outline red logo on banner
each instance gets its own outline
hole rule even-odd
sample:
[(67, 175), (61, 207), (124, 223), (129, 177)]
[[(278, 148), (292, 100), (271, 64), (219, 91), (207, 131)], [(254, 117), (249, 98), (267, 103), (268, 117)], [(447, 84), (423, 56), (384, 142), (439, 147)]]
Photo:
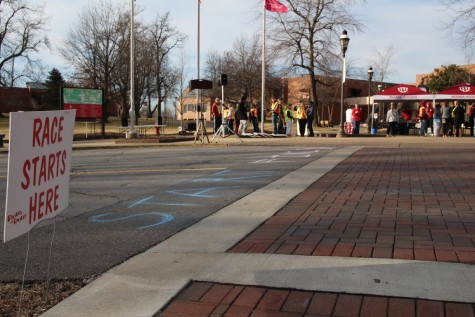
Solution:
[(16, 213), (12, 215), (8, 215), (8, 222), (12, 224), (15, 224), (20, 222), (24, 220), (25, 220), (27, 215), (21, 211), (17, 211)]
[(409, 89), (406, 87), (400, 87), (399, 86), (398, 91), (403, 94), (408, 92)]

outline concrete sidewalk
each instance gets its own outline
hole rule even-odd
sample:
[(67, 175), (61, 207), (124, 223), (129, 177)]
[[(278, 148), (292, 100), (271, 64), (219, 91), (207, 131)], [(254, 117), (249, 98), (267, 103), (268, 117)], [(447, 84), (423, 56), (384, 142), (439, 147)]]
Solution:
[[(475, 170), (474, 166), (475, 150), (473, 138), (446, 140), (438, 139), (436, 144), (449, 144), (441, 147), (432, 144), (432, 138), (404, 138), (400, 137), (368, 141), (344, 140), (327, 140), (340, 148), (234, 203), (156, 246), (111, 270), (43, 315), (47, 317), (56, 316), (309, 316), (474, 316), (475, 290)], [(316, 138), (290, 138), (294, 145), (305, 144), (298, 142), (326, 143)], [(363, 143), (356, 147), (346, 142)]]

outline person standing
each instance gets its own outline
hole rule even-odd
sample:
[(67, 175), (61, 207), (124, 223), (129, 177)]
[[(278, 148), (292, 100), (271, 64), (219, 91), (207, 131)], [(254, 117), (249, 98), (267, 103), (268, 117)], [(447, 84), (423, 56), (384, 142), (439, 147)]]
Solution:
[(258, 110), (255, 104), (253, 104), (251, 105), (250, 114), (250, 120), (253, 126), (254, 133), (259, 133), (260, 131), (258, 125), (258, 117), (259, 115)]
[(363, 115), (363, 111), (356, 102), (352, 111), (352, 116), (354, 128), (354, 135), (359, 135), (360, 128), (360, 124), (362, 120)]
[(348, 107), (345, 113), (346, 117), (345, 124), (344, 122), (344, 127), (346, 135), (353, 135), (353, 129), (354, 129), (353, 125), (352, 110), (352, 106), (348, 106)]
[(433, 136), (435, 137), (439, 137), (441, 133), (442, 121), (442, 113), (441, 106), (440, 104), (436, 104), (434, 108), (433, 119), (433, 129), (434, 127)]
[(234, 131), (234, 125), (235, 111), (234, 107), (232, 103), (230, 103), (228, 107), (227, 118), (228, 124), (228, 128), (229, 126), (230, 131)]
[(245, 133), (247, 128), (248, 123), (247, 106), (247, 98), (244, 94), (241, 98), (241, 100), (238, 105), (236, 111), (236, 120), (239, 120), (239, 125), (237, 133), (239, 135), (241, 135)]
[(297, 116), (299, 133), (301, 137), (304, 137), (305, 133), (306, 123), (307, 125), (306, 110), (304, 104), (301, 102), (297, 107)]
[(434, 133), (433, 123), (433, 119), (434, 107), (433, 107), (431, 102), (430, 101), (426, 103), (426, 110), (428, 121), (427, 120), (426, 134), (427, 134), (429, 127), (432, 134), (433, 133)]
[(455, 105), (452, 111), (453, 123), (455, 135), (455, 137), (461, 137), (461, 126), (464, 122), (465, 116), (465, 111), (461, 105), (458, 100), (454, 103)]
[(306, 110), (307, 120), (307, 125), (309, 132), (309, 137), (314, 137), (313, 124), (313, 122), (315, 118), (315, 106), (313, 102), (311, 100)]
[(426, 136), (427, 125), (428, 123), (428, 119), (426, 111), (426, 101), (424, 100), (422, 100), (418, 112), (418, 116), (420, 121), (419, 136)]
[(450, 105), (445, 101), (443, 101), (442, 104), (441, 108), (442, 116), (442, 124), (443, 136), (444, 138), (448, 137), (451, 133), (452, 127), (452, 119), (451, 115), (452, 109)]
[(410, 124), (411, 122), (412, 116), (412, 112), (407, 105), (404, 105), (404, 109), (401, 114), (404, 121), (404, 134), (409, 135)]
[(293, 120), (294, 118), (292, 114), (292, 110), (290, 105), (287, 105), (285, 112), (286, 131), (286, 136), (291, 136), (292, 132)]
[(272, 101), (271, 105), (272, 117), (273, 133), (277, 135), (279, 131), (279, 127), (281, 124), (281, 118), (282, 106), (280, 100), (276, 99), (277, 98), (272, 98), (271, 101)]
[(213, 116), (214, 126), (214, 133), (216, 133), (221, 126), (222, 124), (222, 119), (221, 104), (221, 100), (218, 98), (216, 98), (214, 103), (212, 104), (211, 111)]
[(393, 101), (392, 103), (391, 101), (390, 108), (387, 113), (386, 120), (388, 123), (389, 127), (389, 131), (388, 136), (392, 136), (393, 138), (396, 134), (396, 131), (398, 126), (399, 118), (399, 114), (397, 108), (396, 110), (396, 105)]

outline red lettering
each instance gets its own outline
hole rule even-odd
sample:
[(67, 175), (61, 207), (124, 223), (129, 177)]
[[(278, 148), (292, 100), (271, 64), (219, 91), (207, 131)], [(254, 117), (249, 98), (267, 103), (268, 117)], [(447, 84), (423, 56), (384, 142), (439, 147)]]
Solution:
[(56, 158), (55, 154), (51, 154), (49, 155), (48, 164), (48, 179), (54, 179), (55, 177), (55, 165), (57, 165), (56, 162)]
[(40, 143), (39, 134), (41, 130), (42, 126), (42, 122), (40, 118), (36, 118), (34, 119), (33, 130), (33, 137), (32, 135), (33, 140), (32, 140), (33, 142), (32, 147), (41, 146)]
[(54, 207), (53, 211), (57, 211), (59, 208), (58, 202), (59, 200), (59, 185), (56, 185), (54, 188)]
[(58, 142), (62, 142), (62, 132), (64, 129), (63, 122), (64, 124), (64, 118), (62, 115), (59, 120), (58, 137)]
[(42, 142), (41, 146), (43, 147), (45, 144), (45, 140), (46, 142), (46, 144), (50, 144), (50, 122), (49, 117), (46, 117), (45, 120), (44, 125), (42, 138)]
[(36, 186), (37, 186), (37, 176), (36, 178), (37, 170), (37, 164), (39, 160), (39, 157), (36, 157), (32, 159), (33, 167), (33, 185)]
[(39, 118), (34, 118), (33, 131), (33, 147), (42, 147), (46, 145), (54, 144), (62, 141), (62, 134), (64, 130), (64, 117), (62, 116), (60, 117), (53, 117), (51, 121), (49, 117), (44, 118), (44, 122)]
[(28, 189), (28, 188), (30, 184), (30, 179), (28, 171), (30, 170), (31, 166), (31, 164), (29, 160), (27, 160), (24, 162), (23, 169), (24, 181), (21, 182), (21, 186), (24, 190)]
[(40, 220), (42, 219), (44, 215), (43, 210), (44, 205), (45, 207), (45, 200), (44, 202), (45, 196), (45, 192), (43, 191), (39, 193), (38, 199), (37, 212), (38, 220)]
[(49, 214), (56, 212), (59, 208), (59, 185), (55, 185), (55, 186), (44, 191), (38, 193), (34, 193), (30, 198), (29, 211), (29, 224), (35, 223), (45, 217)]
[(31, 185), (36, 186), (40, 186), (42, 183), (47, 182), (59, 177), (60, 175), (64, 175), (66, 171), (66, 163), (68, 152), (65, 150), (50, 154), (47, 156), (37, 156), (30, 160), (26, 160), (23, 165), (23, 179), (21, 183), (21, 187), (25, 190), (29, 188)]
[(52, 122), (51, 129), (51, 144), (52, 144), (56, 143), (57, 137), (57, 133), (53, 133), (53, 131), (55, 131), (58, 126), (58, 118), (56, 117), (54, 117)]
[(48, 213), (52, 213), (54, 211), (52, 208), (53, 190), (52, 188), (51, 188), (50, 187), (47, 191), (46, 196), (45, 213), (45, 217)]
[(40, 166), (40, 170), (38, 176), (38, 186), (41, 185), (42, 181), (45, 182), (47, 181), (47, 174), (46, 157), (44, 156), (42, 156)]
[(38, 195), (36, 192), (33, 197), (32, 195), (30, 198), (29, 211), (29, 224), (32, 224), (32, 222), (36, 222), (37, 204), (36, 206), (37, 201), (37, 197)]
[(62, 153), (61, 167), (60, 171), (61, 175), (64, 175), (66, 171), (66, 165), (67, 153), (68, 152), (64, 151)]

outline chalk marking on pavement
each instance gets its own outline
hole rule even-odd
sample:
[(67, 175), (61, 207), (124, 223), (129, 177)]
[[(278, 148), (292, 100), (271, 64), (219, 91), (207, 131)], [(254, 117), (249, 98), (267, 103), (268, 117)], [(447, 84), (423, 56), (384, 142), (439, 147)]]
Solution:
[(287, 161), (272, 159), (262, 159), (257, 161), (252, 162), (252, 164), (256, 164), (269, 163), (288, 163), (292, 161)]
[(226, 187), (216, 187), (192, 189), (180, 190), (176, 190), (166, 191), (166, 193), (168, 193), (180, 196), (196, 197), (203, 198), (215, 198), (220, 196), (215, 195), (211, 195), (205, 194), (216, 190), (226, 189), (237, 188), (243, 188), (239, 186), (228, 186)]
[(232, 182), (239, 182), (243, 180), (246, 180), (254, 178), (259, 178), (265, 176), (272, 176), (270, 175), (260, 175), (256, 176), (244, 176), (240, 177), (224, 178), (202, 178), (194, 179), (193, 182), (223, 182), (227, 181)]
[(144, 213), (131, 215), (112, 219), (101, 219), (104, 217), (111, 214), (112, 213), (108, 213), (96, 215), (89, 218), (89, 221), (97, 223), (109, 223), (119, 221), (127, 220), (131, 218), (146, 216), (148, 217), (151, 216), (158, 216), (162, 219), (158, 222), (154, 223), (150, 225), (139, 227), (139, 229), (144, 229), (158, 226), (171, 221), (172, 219), (173, 221), (173, 216), (169, 214), (158, 212), (152, 212), (150, 213)]
[(151, 202), (149, 201), (155, 197), (151, 196), (146, 198), (145, 198), (138, 201), (129, 206), (128, 208), (132, 208), (137, 206), (140, 205), (152, 205), (171, 206), (185, 206), (189, 207), (198, 206), (195, 204), (175, 203), (165, 203)]
[(214, 174), (217, 175), (227, 173), (232, 171), (228, 169), (224, 169), (226, 170), (219, 171)]

